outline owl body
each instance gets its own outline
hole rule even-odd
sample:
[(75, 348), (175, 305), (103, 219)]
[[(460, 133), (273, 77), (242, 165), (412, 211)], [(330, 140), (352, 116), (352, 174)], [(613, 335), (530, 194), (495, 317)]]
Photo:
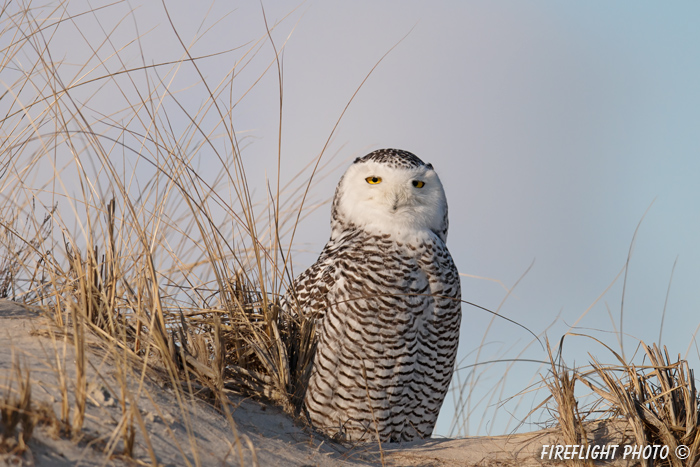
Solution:
[(459, 274), (445, 245), (447, 230), (447, 207), (442, 186), (432, 167), (406, 151), (380, 150), (356, 160), (340, 181), (333, 203), (331, 237), (316, 263), (296, 279), (284, 302), (295, 303), (299, 312), (316, 320), (317, 346), (303, 404), (313, 425), (330, 436), (351, 441), (374, 440), (378, 432), (381, 441), (406, 441), (431, 435), (453, 372), (458, 342), (461, 311)]

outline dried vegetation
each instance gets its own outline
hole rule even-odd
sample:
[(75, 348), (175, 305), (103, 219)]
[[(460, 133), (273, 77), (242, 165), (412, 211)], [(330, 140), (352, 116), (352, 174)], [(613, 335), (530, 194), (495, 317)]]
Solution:
[[(0, 69), (5, 87), (0, 96), (0, 296), (42, 308), (57, 326), (45, 331), (54, 344), (61, 411), (56, 415), (50, 407), (32, 404), (32, 376), (15, 361), (12, 378), (0, 398), (0, 452), (23, 453), (37, 423), (49, 426), (58, 436), (81, 437), (87, 393), (86, 334), (97, 335), (116, 364), (122, 417), (114, 434), (104, 445), (104, 451), (132, 458), (137, 444), (143, 445), (150, 464), (159, 464), (129, 383), (141, 384), (147, 372), (171, 387), (182, 410), (192, 395), (210, 401), (228, 416), (241, 463), (247, 442), (239, 438), (230, 416), (229, 395), (235, 393), (267, 400), (294, 414), (299, 406), (313, 346), (313, 324), (298, 316), (297, 321), (279, 319), (279, 297), (290, 280), (289, 251), (280, 239), (292, 236), (307, 195), (309, 177), (297, 186), (280, 186), (279, 176), (263, 189), (269, 194), (265, 203), (253, 202), (242, 156), (241, 141), (234, 127), (235, 107), (268, 69), (279, 69), (278, 47), (260, 70), (251, 65), (270, 42), (275, 25), (231, 59), (231, 69), (217, 80), (205, 79), (206, 60), (233, 57), (226, 51), (198, 57), (185, 45), (166, 8), (163, 13), (173, 42), (181, 45), (178, 57), (157, 63), (126, 64), (121, 58), (134, 50), (143, 56), (142, 35), (126, 41), (119, 29), (137, 13), (111, 5), (74, 12), (67, 1), (46, 7), (8, 1), (0, 6)], [(693, 466), (700, 458), (697, 394), (693, 372), (680, 357), (673, 362), (666, 351), (643, 345), (647, 364), (632, 366), (614, 352), (618, 365), (605, 365), (594, 359), (591, 370), (569, 369), (550, 354), (551, 372), (546, 381), (565, 443), (589, 443), (588, 423), (594, 418), (620, 418), (629, 422), (635, 444), (689, 445), (688, 460), (668, 459), (672, 467)], [(86, 62), (75, 65), (54, 42), (85, 27), (85, 18), (104, 26), (101, 38), (80, 36), (73, 45), (88, 51)], [(187, 104), (175, 85), (181, 68), (188, 68), (198, 79), (179, 85), (201, 101), (198, 105)], [(578, 382), (599, 396), (591, 406), (582, 409), (574, 392)], [(182, 451), (184, 465), (200, 465), (193, 433), (191, 449)], [(76, 363), (67, 361), (60, 343), (74, 347)], [(67, 381), (65, 365), (75, 365), (75, 380)], [(320, 157), (312, 164), (312, 178), (319, 168)], [(108, 15), (124, 16), (103, 25)], [(254, 84), (239, 89), (237, 79)], [(105, 109), (101, 96), (111, 96)], [(479, 380), (470, 372), (471, 385)]]

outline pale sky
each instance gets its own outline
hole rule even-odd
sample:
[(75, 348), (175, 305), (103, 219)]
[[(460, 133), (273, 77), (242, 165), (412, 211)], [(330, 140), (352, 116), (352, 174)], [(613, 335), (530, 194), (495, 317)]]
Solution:
[[(264, 1), (270, 26), (292, 12), (272, 33), (278, 49), (285, 41), (282, 152), (283, 182), (319, 154), (347, 102), (378, 60), (404, 37), (373, 72), (348, 109), (324, 156), (337, 168), (312, 184), (311, 202), (327, 201), (344, 169), (356, 157), (385, 146), (408, 150), (434, 165), (444, 184), (450, 208), (448, 246), (463, 277), (463, 299), (496, 311), (509, 288), (533, 265), (499, 311), (539, 335), (545, 331), (554, 345), (607, 288), (625, 265), (633, 234), (644, 212), (628, 270), (624, 307), (625, 354), (630, 358), (639, 338), (649, 344), (657, 342), (673, 263), (678, 258), (668, 299), (662, 340), (671, 355), (688, 355), (691, 367), (700, 368), (699, 352), (693, 340), (700, 321), (700, 52), (700, 5), (696, 2), (642, 2), (322, 1), (303, 3)], [(199, 28), (201, 38), (191, 50), (195, 56), (231, 49), (263, 37), (265, 28), (259, 2), (215, 2), (211, 10), (187, 1), (167, 1), (171, 17), (184, 42), (190, 44)], [(258, 199), (266, 199), (265, 176), (276, 177), (279, 99), (277, 73), (274, 65), (233, 111), (234, 126), (246, 144), (243, 154)], [(537, 363), (520, 362), (478, 367), (479, 379), (472, 392), (474, 402), (495, 392), (497, 399), (476, 406), (466, 429), (451, 434), (499, 434), (515, 428), (518, 420), (547, 395), (543, 392), (495, 406), (539, 380)], [(463, 366), (472, 364), (486, 334), (479, 360), (523, 358), (542, 360), (547, 356), (538, 343), (530, 346), (532, 336), (512, 323), (497, 319), (485, 334), (492, 315), (465, 304), (459, 354)], [(146, 64), (179, 59), (183, 54), (159, 2), (131, 2), (137, 13), (120, 24), (115, 40), (126, 46), (138, 24)], [(577, 331), (591, 334), (619, 350), (613, 327), (619, 328), (624, 273), (579, 323)], [(294, 269), (297, 274), (313, 262), (330, 234), (328, 203), (303, 220), (295, 239)], [(591, 339), (566, 337), (563, 359), (569, 364), (586, 365), (590, 355), (613, 364), (613, 356)], [(172, 87), (192, 112), (206, 99), (201, 87), (186, 88), (200, 79), (183, 64)], [(234, 94), (241, 95), (275, 56), (268, 43), (234, 82)], [(246, 48), (199, 62), (207, 80), (217, 84), (242, 55)], [(116, 24), (130, 9), (125, 3), (97, 13), (104, 26)], [(449, 435), (455, 405), (448, 396), (436, 430), (437, 435)], [(127, 67), (141, 65), (141, 52), (132, 43), (119, 52)], [(85, 35), (99, 34), (99, 27), (87, 17), (76, 22)], [(66, 41), (65, 60), (80, 60), (80, 48)], [(109, 105), (113, 95), (95, 95), (91, 106)], [(209, 170), (211, 155), (202, 152), (202, 171)], [(72, 13), (86, 8), (79, 2), (70, 2)], [(507, 382), (493, 389), (507, 369)], [(174, 124), (178, 128), (177, 108), (171, 107)], [(459, 374), (466, 381), (469, 369)]]

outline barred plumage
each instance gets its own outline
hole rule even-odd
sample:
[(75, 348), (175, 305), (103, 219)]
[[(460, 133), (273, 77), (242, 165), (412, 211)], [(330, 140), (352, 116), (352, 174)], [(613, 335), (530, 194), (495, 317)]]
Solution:
[(382, 441), (406, 441), (431, 435), (452, 376), (457, 348), (461, 315), (459, 274), (445, 245), (447, 230), (447, 204), (442, 186), (433, 168), (409, 152), (386, 148), (356, 159), (338, 183), (332, 208), (331, 237), (316, 263), (297, 278), (282, 303), (290, 314), (292, 308), (317, 320), (318, 344), (303, 404), (313, 425), (330, 436), (353, 441), (374, 439), (378, 432)]

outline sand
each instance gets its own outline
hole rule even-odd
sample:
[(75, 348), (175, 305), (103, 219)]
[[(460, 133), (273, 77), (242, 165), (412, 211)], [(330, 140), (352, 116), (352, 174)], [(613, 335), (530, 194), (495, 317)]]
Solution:
[[(181, 405), (173, 388), (160, 384), (157, 378), (146, 377), (139, 389), (139, 368), (133, 366), (128, 379), (128, 399), (138, 405), (138, 416), (133, 410), (135, 431), (133, 457), (138, 464), (152, 464), (148, 446), (152, 447), (158, 463), (165, 466), (195, 465), (326, 466), (375, 466), (380, 465), (415, 466), (517, 465), (521, 466), (572, 463), (539, 459), (543, 444), (557, 444), (557, 429), (509, 436), (456, 439), (432, 439), (403, 444), (342, 446), (325, 439), (275, 407), (240, 397), (232, 397), (234, 427), (227, 421), (227, 417), (209, 403), (196, 398), (187, 398)], [(93, 335), (86, 338), (87, 378), (87, 399), (83, 429), (78, 436), (72, 436), (52, 423), (39, 423), (27, 444), (28, 449), (22, 454), (0, 453), (0, 461), (10, 465), (69, 466), (135, 465), (134, 460), (124, 457), (120, 425), (124, 420), (119, 374), (126, 365), (115, 363), (112, 353)], [(13, 362), (19, 362), (21, 369), (30, 371), (32, 408), (44, 407), (60, 418), (62, 398), (59, 381), (59, 365), (64, 368), (68, 389), (71, 421), (75, 413), (76, 359), (73, 344), (37, 312), (10, 301), (0, 300), (0, 404), (4, 403), (10, 384), (16, 393), (18, 384)], [(601, 425), (598, 438), (609, 436), (609, 429)], [(138, 421), (140, 415), (147, 437)], [(52, 339), (50, 329), (57, 333)], [(628, 463), (616, 461), (620, 466)]]

